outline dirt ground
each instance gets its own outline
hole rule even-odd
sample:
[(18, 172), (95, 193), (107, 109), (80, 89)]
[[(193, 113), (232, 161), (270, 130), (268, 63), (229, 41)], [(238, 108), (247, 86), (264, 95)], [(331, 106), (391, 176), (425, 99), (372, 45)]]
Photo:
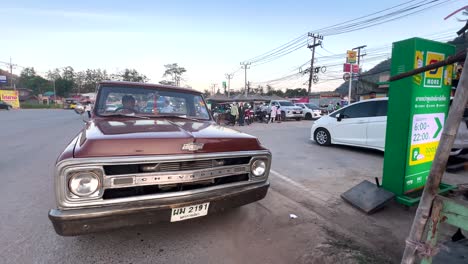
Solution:
[[(374, 182), (377, 176), (382, 183), (383, 152), (342, 146), (321, 147), (310, 141), (310, 128), (313, 122), (301, 121), (303, 122), (288, 121), (274, 124), (254, 124), (250, 126), (234, 127), (239, 130), (259, 137), (260, 141), (272, 151), (274, 159), (271, 177), (281, 179), (285, 184), (272, 185), (272, 188), (300, 204), (305, 208), (318, 214), (323, 220), (322, 228), (331, 240), (320, 244), (314, 252), (304, 257), (304, 263), (313, 263), (321, 259), (327, 263), (355, 263), (399, 263), (417, 206), (409, 208), (392, 201), (382, 210), (371, 215), (367, 215), (351, 206), (339, 197), (342, 193), (364, 180)], [(443, 181), (450, 184), (468, 183), (468, 171), (462, 171), (454, 173), (445, 173)], [(445, 227), (442, 232), (442, 239), (446, 239), (457, 230), (452, 227)]]

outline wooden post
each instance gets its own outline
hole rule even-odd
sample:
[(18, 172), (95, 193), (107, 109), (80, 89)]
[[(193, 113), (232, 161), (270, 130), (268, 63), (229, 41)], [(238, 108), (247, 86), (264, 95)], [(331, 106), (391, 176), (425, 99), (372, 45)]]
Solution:
[(448, 115), (434, 160), (425, 186), (407, 241), (401, 264), (410, 264), (414, 263), (417, 254), (415, 244), (422, 241), (425, 226), (430, 215), (431, 206), (436, 195), (449, 157), (449, 154), (453, 145), (468, 99), (468, 56), (466, 56), (463, 71)]

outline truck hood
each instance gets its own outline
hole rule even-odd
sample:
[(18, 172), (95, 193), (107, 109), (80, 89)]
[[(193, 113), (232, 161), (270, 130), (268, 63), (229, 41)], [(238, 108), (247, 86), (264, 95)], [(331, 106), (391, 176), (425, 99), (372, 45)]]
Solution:
[[(165, 119), (147, 119), (108, 118), (104, 119), (95, 119), (88, 123), (81, 133), (77, 136), (77, 142), (74, 149), (74, 158), (99, 157), (126, 156), (147, 155), (164, 155), (239, 151), (260, 150), (264, 149), (255, 137), (227, 128), (220, 126), (213, 122), (209, 121), (195, 121), (176, 119), (171, 118)], [(189, 143), (203, 143), (203, 148), (196, 151), (182, 150), (183, 145)]]

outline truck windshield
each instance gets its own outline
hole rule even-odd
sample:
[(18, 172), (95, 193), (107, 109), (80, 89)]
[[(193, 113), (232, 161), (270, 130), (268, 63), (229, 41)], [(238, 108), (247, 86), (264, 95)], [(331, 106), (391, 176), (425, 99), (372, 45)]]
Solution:
[(317, 105), (313, 104), (305, 104), (307, 108), (314, 110), (319, 110), (320, 109)]
[(174, 91), (159, 89), (151, 87), (143, 87), (108, 86), (100, 88), (96, 102), (95, 109), (97, 116), (121, 116), (130, 115), (152, 117), (164, 116), (165, 117), (172, 116), (183, 117), (206, 120), (210, 119), (206, 105), (201, 95), (194, 93), (180, 91), (174, 90)]
[(294, 106), (294, 104), (288, 101), (279, 101), (280, 106)]

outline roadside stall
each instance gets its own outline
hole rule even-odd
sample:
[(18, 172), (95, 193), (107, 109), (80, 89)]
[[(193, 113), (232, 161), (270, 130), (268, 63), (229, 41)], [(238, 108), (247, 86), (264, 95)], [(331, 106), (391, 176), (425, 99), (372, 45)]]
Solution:
[(226, 97), (228, 96), (217, 94), (212, 96), (211, 96), (206, 99), (207, 103), (208, 104), (213, 116), (218, 124), (224, 124), (229, 120), (230, 110), (230, 105), (235, 101), (231, 98)]

